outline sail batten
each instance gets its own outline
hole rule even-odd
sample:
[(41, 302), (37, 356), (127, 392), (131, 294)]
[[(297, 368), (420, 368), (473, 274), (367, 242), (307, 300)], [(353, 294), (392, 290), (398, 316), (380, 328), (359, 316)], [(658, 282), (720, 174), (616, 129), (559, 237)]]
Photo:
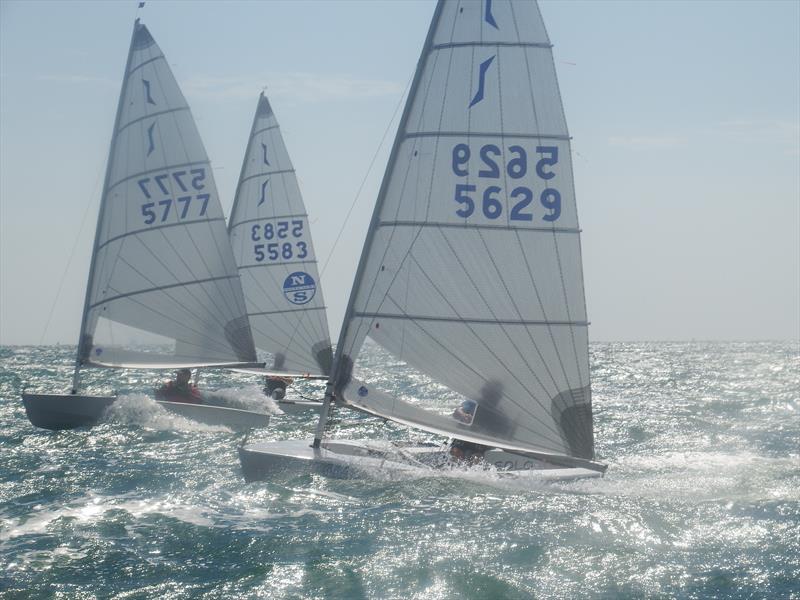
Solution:
[(527, 42), (498, 42), (500, 41), (490, 42), (475, 41), (471, 42), (457, 42), (432, 45), (431, 50), (440, 50), (456, 48), (473, 47), (507, 47), (534, 48), (551, 49), (552, 45), (547, 43)]
[(120, 299), (158, 291), (162, 291), (174, 288), (185, 288), (194, 285), (199, 285), (213, 281), (218, 281), (224, 279), (236, 278), (236, 275), (227, 275), (227, 276), (198, 280), (190, 280), (182, 282), (177, 282), (172, 284), (147, 288), (133, 292), (123, 293), (99, 301), (90, 305), (92, 309), (107, 303), (116, 301)]
[(136, 236), (143, 233), (177, 227), (181, 227), (195, 223), (204, 222), (210, 222), (219, 221), (224, 222), (224, 217), (220, 217), (216, 219), (198, 220), (187, 221), (183, 223), (173, 223), (159, 226), (147, 229), (141, 229), (133, 230), (123, 234), (110, 238), (98, 246), (98, 250), (102, 249), (106, 246), (132, 236)]
[[(230, 224), (230, 230), (249, 224), (263, 221), (263, 218), (255, 217), (255, 218), (246, 219)], [(295, 214), (288, 214), (276, 215), (270, 218), (277, 219), (295, 219), (306, 218), (309, 216), (305, 213), (297, 213)]]
[(129, 127), (144, 120), (182, 111), (188, 111), (190, 110), (188, 106), (182, 106), (180, 107), (172, 108), (160, 111), (153, 112), (131, 120), (121, 125), (116, 133), (120, 133)]
[(403, 134), (405, 139), (410, 139), (432, 137), (440, 138), (443, 137), (469, 137), (504, 138), (536, 139), (557, 140), (567, 141), (571, 139), (569, 135), (559, 134), (538, 133), (504, 132), (472, 131), (444, 131), (440, 132), (434, 131), (417, 131)]
[[(376, 227), (414, 227), (453, 228), (461, 229), (478, 230), (482, 229), (487, 230), (516, 230), (519, 228), (509, 225), (478, 224), (465, 222), (453, 223), (430, 221), (418, 221), (410, 220), (408, 221), (380, 221)], [(568, 233), (577, 234), (581, 232), (579, 228), (559, 227), (526, 227), (525, 232), (556, 233)]]
[(310, 225), (292, 164), (273, 111), (266, 98), (262, 93), (256, 110), (239, 179), (228, 229), (246, 299), (248, 316), (252, 327), (256, 346), (270, 355), (266, 371), (272, 373), (306, 373), (316, 376), (329, 375), (332, 353), (321, 283), (309, 229)]
[(151, 174), (174, 169), (185, 168), (199, 166), (210, 168), (210, 163), (207, 159), (196, 161), (165, 165), (127, 175), (127, 176), (109, 185), (109, 191), (114, 188), (125, 182)]
[(161, 55), (156, 56), (138, 64), (127, 71), (127, 75), (130, 76), (136, 71), (156, 61), (161, 59), (165, 59), (165, 57), (162, 53)]
[[(552, 47), (536, 3), (531, 0), (500, 0), (468, 3), (439, 0), (423, 49), (373, 214), (337, 348), (333, 381), (337, 397), (345, 404), (427, 430), (500, 447), (539, 450), (591, 460), (594, 453), (588, 363), (588, 331), (569, 137), (552, 59)], [(377, 385), (364, 378), (365, 342), (369, 337), (412, 372), (421, 372), (463, 396), (473, 411), (470, 423), (460, 422), (456, 407), (442, 407), (433, 399), (387, 399)]]
[(448, 317), (425, 315), (416, 315), (412, 314), (379, 312), (365, 313), (355, 312), (354, 316), (374, 320), (379, 318), (384, 319), (396, 319), (416, 321), (425, 321), (454, 322), (476, 324), (518, 325), (535, 326), (588, 326), (589, 323), (585, 321), (564, 321), (542, 320), (535, 321), (519, 319), (515, 320), (507, 319), (486, 319), (463, 317)]

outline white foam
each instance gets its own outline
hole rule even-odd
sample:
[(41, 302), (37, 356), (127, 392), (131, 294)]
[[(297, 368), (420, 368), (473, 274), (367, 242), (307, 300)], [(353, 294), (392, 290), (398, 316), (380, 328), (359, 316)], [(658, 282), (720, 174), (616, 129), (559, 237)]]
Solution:
[(282, 412), (273, 400), (265, 395), (260, 387), (256, 385), (249, 385), (244, 387), (232, 388), (224, 388), (205, 393), (207, 396), (223, 405), (228, 407), (267, 413), (272, 414), (282, 414)]
[(672, 452), (656, 455), (640, 455), (625, 457), (611, 463), (604, 479), (579, 481), (559, 484), (566, 490), (622, 496), (680, 500), (694, 502), (781, 500), (795, 501), (800, 500), (800, 491), (791, 485), (776, 485), (776, 474), (796, 472), (796, 457), (776, 458), (767, 457), (744, 451), (735, 453), (689, 451), (685, 452)]
[(137, 518), (153, 513), (162, 514), (186, 523), (199, 526), (215, 526), (215, 522), (203, 514), (199, 513), (197, 507), (169, 497), (158, 499), (139, 500), (116, 496), (88, 495), (72, 505), (50, 510), (37, 510), (30, 515), (16, 519), (5, 519), (0, 534), (0, 542), (5, 542), (21, 536), (47, 533), (51, 525), (60, 519), (72, 519), (81, 524), (89, 524), (101, 520), (107, 512), (114, 510), (123, 510)]
[(230, 429), (223, 426), (203, 424), (186, 418), (168, 411), (161, 406), (152, 398), (144, 394), (119, 395), (121, 396), (104, 412), (104, 419), (127, 424), (133, 424), (157, 430), (173, 431), (226, 432)]

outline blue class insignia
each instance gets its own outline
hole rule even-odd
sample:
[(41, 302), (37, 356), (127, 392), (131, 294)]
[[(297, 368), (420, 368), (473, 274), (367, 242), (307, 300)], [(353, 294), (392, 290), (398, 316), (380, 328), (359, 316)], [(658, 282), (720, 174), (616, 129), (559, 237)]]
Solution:
[(283, 284), (283, 291), (284, 295), (288, 301), (294, 304), (301, 305), (307, 303), (314, 297), (316, 290), (316, 283), (310, 275), (304, 272), (292, 272), (285, 280)]

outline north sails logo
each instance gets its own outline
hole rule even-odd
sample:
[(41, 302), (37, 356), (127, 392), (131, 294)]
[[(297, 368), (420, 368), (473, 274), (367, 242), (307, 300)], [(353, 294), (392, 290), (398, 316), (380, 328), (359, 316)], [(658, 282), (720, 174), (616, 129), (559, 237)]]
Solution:
[(302, 272), (293, 272), (285, 280), (283, 286), (283, 291), (284, 295), (289, 302), (298, 305), (306, 304), (314, 297), (316, 290), (316, 282), (308, 273)]

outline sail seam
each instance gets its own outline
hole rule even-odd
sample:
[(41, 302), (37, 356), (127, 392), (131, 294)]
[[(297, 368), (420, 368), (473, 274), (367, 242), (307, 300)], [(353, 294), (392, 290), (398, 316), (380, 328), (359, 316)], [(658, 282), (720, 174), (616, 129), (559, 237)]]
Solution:
[(571, 140), (570, 135), (554, 134), (542, 134), (498, 132), (452, 131), (424, 131), (413, 133), (404, 133), (404, 139), (423, 137), (487, 137), (514, 138), (533, 139)]
[(261, 222), (267, 220), (283, 219), (302, 218), (307, 218), (308, 214), (291, 214), (287, 215), (266, 216), (254, 218), (243, 220), (233, 224), (230, 229), (249, 223), (254, 222)]
[(422, 221), (402, 220), (404, 221), (379, 221), (378, 227), (423, 227), (448, 228), (474, 230), (500, 230), (504, 231), (508, 230), (553, 233), (570, 233), (575, 234), (580, 233), (581, 229), (573, 228), (539, 227), (522, 227), (515, 225), (471, 224), (473, 223), (445, 223), (429, 221), (424, 222)]
[(551, 49), (553, 45), (548, 43), (526, 42), (487, 42), (478, 41), (474, 42), (454, 42), (432, 45), (431, 50), (437, 50), (467, 47), (514, 47)]
[(120, 133), (130, 126), (134, 124), (150, 118), (154, 118), (162, 115), (185, 110), (190, 112), (189, 106), (184, 106), (180, 107), (174, 108), (168, 110), (160, 111), (149, 114), (143, 116), (130, 121), (118, 129), (117, 133)]
[(206, 158), (205, 160), (188, 162), (179, 164), (166, 165), (156, 168), (149, 169), (141, 172), (135, 173), (117, 181), (108, 187), (108, 192), (109, 192), (119, 185), (129, 180), (156, 172), (197, 165), (210, 165), (210, 161)]
[(313, 259), (309, 260), (301, 260), (297, 261), (277, 262), (272, 264), (266, 263), (268, 264), (261, 263), (249, 265), (241, 265), (237, 268), (241, 271), (242, 270), (255, 268), (262, 267), (266, 267), (281, 266), (299, 264), (313, 263), (316, 262)]
[(221, 221), (225, 221), (223, 217), (219, 217), (212, 219), (201, 219), (155, 226), (131, 231), (125, 233), (108, 239), (97, 247), (98, 251), (110, 244), (124, 238), (146, 232), (156, 231), (168, 228), (182, 226), (186, 226), (198, 223)]
[(514, 319), (485, 319), (454, 317), (441, 317), (421, 315), (404, 314), (373, 312), (357, 312), (353, 315), (357, 317), (368, 318), (395, 319), (421, 321), (446, 322), (453, 322), (475, 324), (529, 325), (560, 326), (587, 326), (590, 324), (586, 321), (560, 321), (538, 320)]
[(279, 129), (279, 125), (275, 124), (276, 125), (269, 126), (253, 132), (251, 135), (251, 140), (257, 135), (266, 131), (272, 130), (275, 129)]
[(286, 169), (282, 170), (279, 170), (255, 174), (241, 179), (239, 183), (243, 183), (249, 180), (254, 178), (272, 175), (279, 174), (289, 173), (293, 173), (296, 171), (293, 169)]
[(217, 277), (178, 283), (150, 288), (122, 294), (91, 304), (89, 309), (93, 309), (104, 304), (117, 300), (142, 294), (157, 291), (163, 291), (169, 289), (189, 286), (192, 285), (207, 283), (227, 279), (233, 279), (237, 277), (236, 275), (227, 275), (225, 276)]
[(278, 310), (272, 311), (254, 312), (250, 312), (248, 316), (263, 316), (267, 315), (276, 314), (291, 313), (301, 311), (306, 311), (325, 310), (326, 306), (317, 306), (319, 307), (300, 308), (294, 309)]
[(163, 54), (157, 56), (147, 60), (130, 69), (127, 74), (128, 78), (135, 71), (147, 65), (148, 64), (160, 59), (165, 58)]

